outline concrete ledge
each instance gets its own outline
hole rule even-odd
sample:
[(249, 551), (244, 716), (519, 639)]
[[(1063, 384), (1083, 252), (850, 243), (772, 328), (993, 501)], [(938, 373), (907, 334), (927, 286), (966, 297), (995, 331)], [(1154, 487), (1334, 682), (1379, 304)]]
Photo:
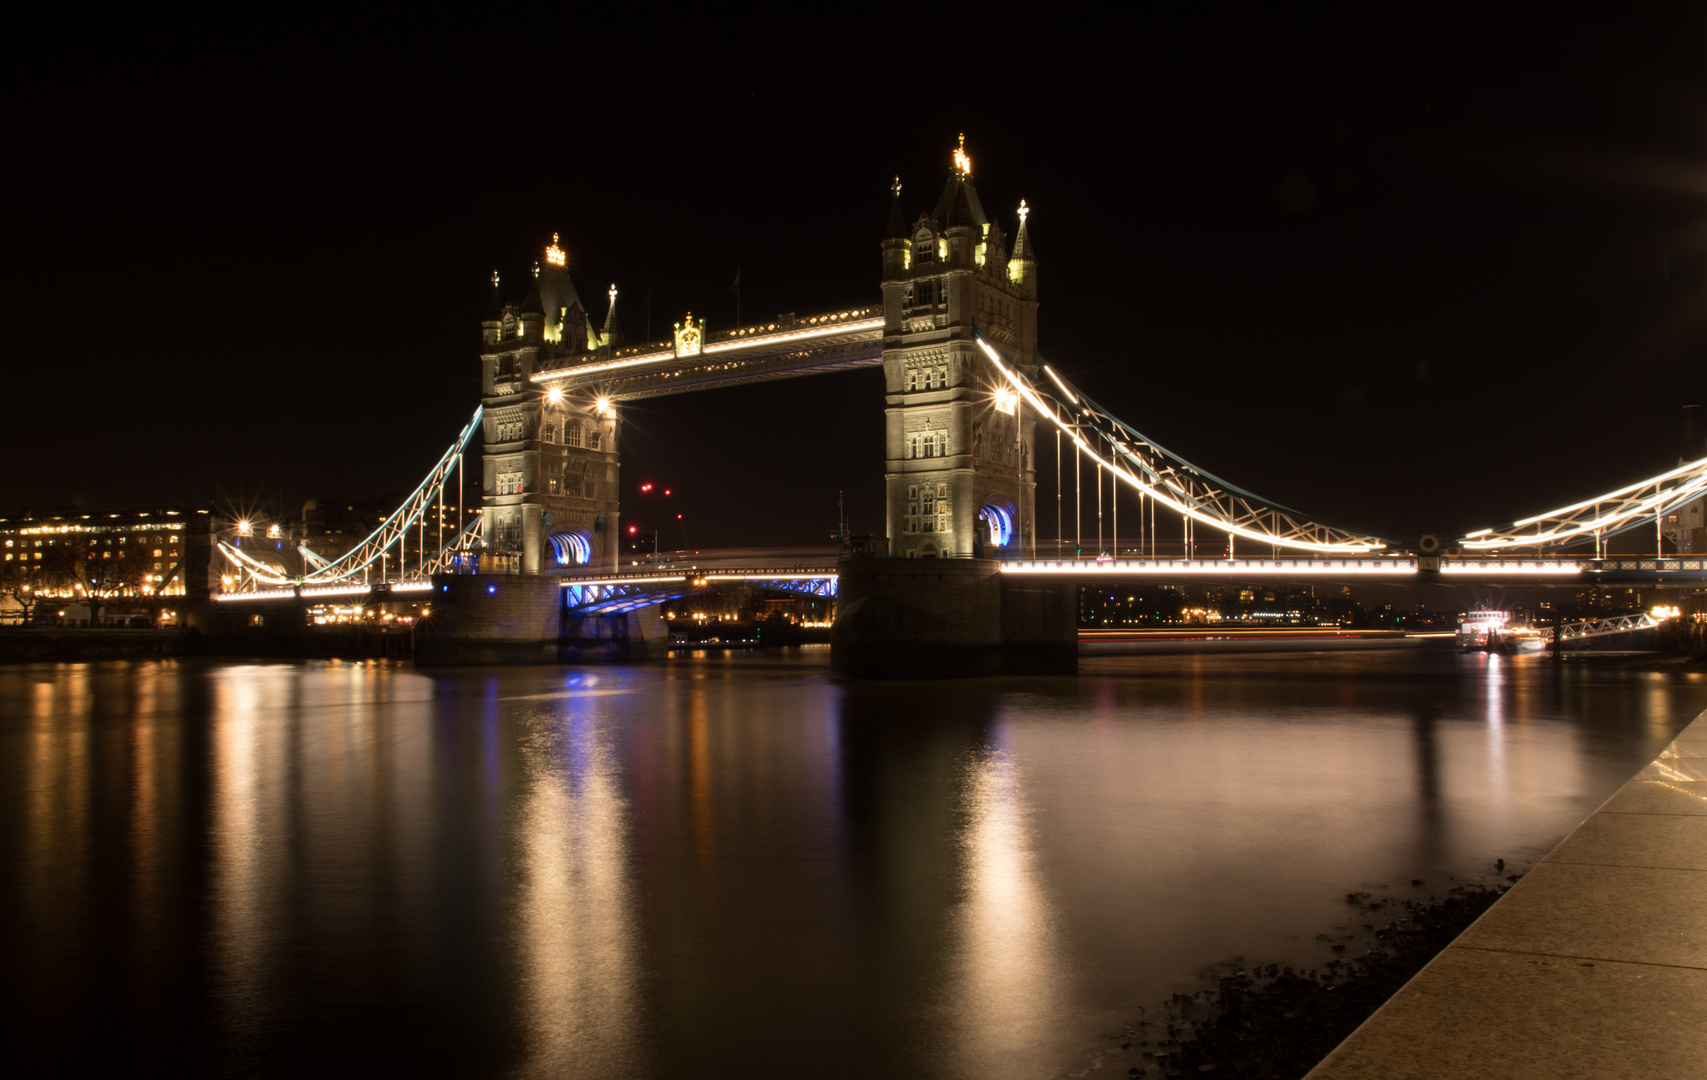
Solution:
[(1309, 1074), (1309, 1080), (1433, 1078), (1707, 1077), (1707, 717), (1704, 712), (1663, 751)]

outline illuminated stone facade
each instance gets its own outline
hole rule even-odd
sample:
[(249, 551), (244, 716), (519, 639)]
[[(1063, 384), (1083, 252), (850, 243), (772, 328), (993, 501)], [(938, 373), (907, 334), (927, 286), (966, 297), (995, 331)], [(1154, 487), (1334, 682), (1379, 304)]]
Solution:
[(602, 333), (590, 320), (567, 273), (565, 256), (554, 238), (522, 304), (502, 305), (496, 280), (482, 335), (484, 549), (481, 569), (539, 574), (574, 565), (614, 567), (617, 555), (619, 419), (613, 409), (587, 392), (566, 394), (541, 388), (531, 377), (550, 362), (608, 354), (614, 346), (614, 288)]
[(1022, 203), (1011, 255), (1001, 225), (986, 216), (972, 183), (969, 160), (957, 149), (955, 167), (933, 210), (909, 225), (902, 211), (899, 181), (882, 249), (885, 326), (883, 348), (886, 389), (886, 508), (890, 553), (914, 558), (1031, 553), (1035, 540), (1035, 417), (998, 384), (996, 372), (974, 342), (980, 333), (1024, 371), (1035, 376), (1037, 266)]

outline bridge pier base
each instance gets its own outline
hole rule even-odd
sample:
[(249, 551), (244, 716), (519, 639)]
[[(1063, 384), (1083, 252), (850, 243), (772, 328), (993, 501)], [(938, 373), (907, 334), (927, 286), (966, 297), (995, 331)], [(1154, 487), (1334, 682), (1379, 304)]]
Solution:
[(551, 576), (486, 574), (460, 575), (434, 575), (430, 616), (415, 626), (414, 656), (417, 666), (557, 663), (562, 601), (560, 580)]
[(414, 661), (420, 666), (555, 663), (624, 662), (663, 658), (667, 653), (670, 636), (657, 604), (624, 614), (580, 615), (565, 613), (561, 580), (551, 575), (435, 575), (430, 616), (415, 626)]
[(1077, 628), (1076, 587), (1066, 583), (1019, 582), (1002, 575), (999, 561), (976, 559), (892, 559), (854, 556), (838, 560), (838, 616), (832, 628), (832, 669), (857, 678), (941, 678), (1013, 673), (1071, 674), (1077, 672)]
[(660, 606), (655, 604), (633, 612), (613, 615), (563, 615), (559, 640), (559, 660), (567, 663), (604, 661), (625, 662), (667, 658), (670, 631), (662, 616)]

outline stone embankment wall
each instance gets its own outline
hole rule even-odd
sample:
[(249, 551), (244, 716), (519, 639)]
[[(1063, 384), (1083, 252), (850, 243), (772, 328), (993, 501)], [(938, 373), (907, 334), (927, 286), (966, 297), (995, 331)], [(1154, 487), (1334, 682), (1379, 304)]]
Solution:
[(1707, 891), (1707, 714), (1703, 714), (1308, 1075), (1308, 1080), (1479, 1078), (1554, 1080), (1559, 1077), (1707, 1077)]
[(53, 629), (7, 628), (0, 631), (0, 663), (86, 661), (90, 660), (173, 657), (202, 651), (200, 635), (190, 630), (128, 629)]

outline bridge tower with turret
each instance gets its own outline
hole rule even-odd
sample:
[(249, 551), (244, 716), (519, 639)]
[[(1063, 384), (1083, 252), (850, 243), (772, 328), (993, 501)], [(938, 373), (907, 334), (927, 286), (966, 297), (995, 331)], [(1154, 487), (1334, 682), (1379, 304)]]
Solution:
[(986, 214), (972, 180), (972, 167), (961, 137), (946, 184), (932, 209), (909, 223), (903, 211), (899, 177), (882, 246), (884, 312), (883, 361), (886, 385), (886, 512), (890, 554), (917, 558), (1030, 554), (1035, 548), (1035, 417), (996, 373), (975, 342), (981, 334), (1023, 372), (1036, 377), (1037, 261), (1021, 201), (1011, 252), (1002, 226)]
[(483, 450), (483, 570), (533, 574), (579, 565), (615, 567), (618, 550), (618, 416), (608, 403), (589, 393), (542, 388), (532, 377), (547, 366), (609, 353), (617, 344), (614, 317), (617, 290), (612, 285), (603, 331), (592, 322), (568, 274), (567, 255), (555, 236), (535, 266), (527, 294), (519, 304), (502, 302), (497, 273), (482, 333)]

